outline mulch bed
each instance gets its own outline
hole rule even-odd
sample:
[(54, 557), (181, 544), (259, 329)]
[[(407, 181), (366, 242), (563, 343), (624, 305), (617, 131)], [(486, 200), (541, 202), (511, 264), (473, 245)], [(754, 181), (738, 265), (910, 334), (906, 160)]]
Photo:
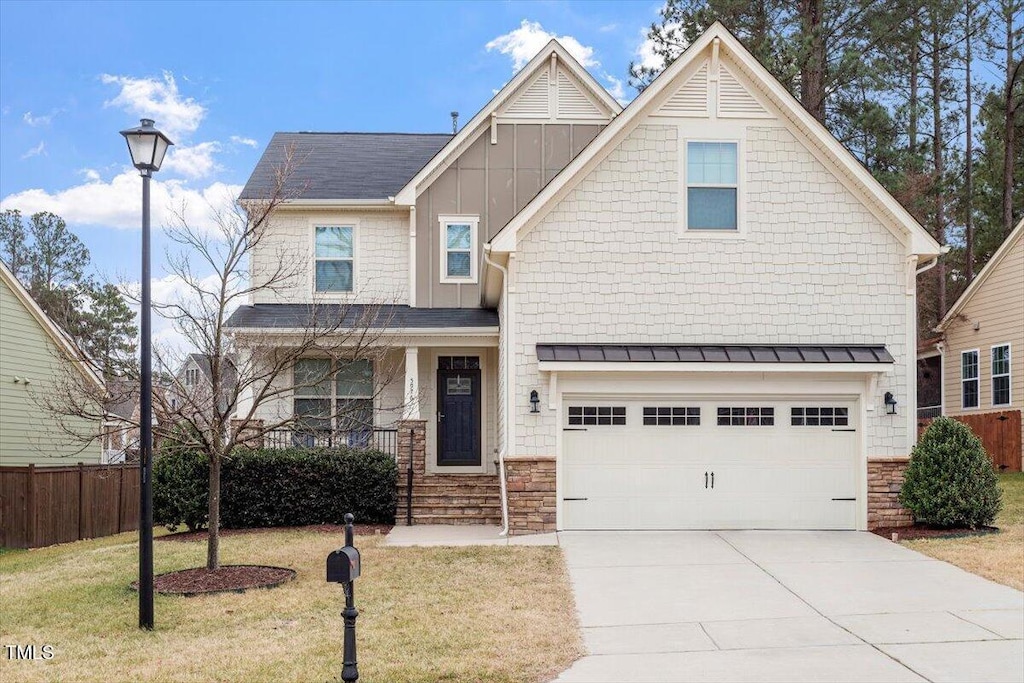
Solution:
[[(345, 529), (345, 525), (337, 525), (326, 524), (294, 527), (278, 527), (243, 529), (221, 529), (220, 533), (221, 537), (250, 534), (286, 531), (296, 531), (315, 532), (329, 534), (339, 534), (343, 540)], [(206, 530), (192, 532), (181, 532), (159, 537), (155, 540), (162, 541), (205, 541), (208, 535)], [(385, 535), (389, 533), (392, 527), (391, 525), (374, 524), (354, 524), (355, 535)]]
[(907, 527), (885, 527), (872, 530), (876, 534), (891, 540), (893, 532), (898, 534), (898, 540), (907, 540), (933, 538), (956, 538), (985, 535), (999, 532), (998, 527), (980, 527), (976, 529), (962, 528), (937, 528), (924, 525), (918, 525)]
[[(275, 587), (295, 578), (296, 574), (294, 570), (280, 567), (253, 565), (222, 565), (218, 570), (210, 570), (204, 567), (176, 571), (156, 576), (153, 583), (156, 593), (185, 596), (226, 592), (243, 592), (250, 589)], [(134, 582), (130, 585), (134, 590), (138, 590), (138, 582)]]

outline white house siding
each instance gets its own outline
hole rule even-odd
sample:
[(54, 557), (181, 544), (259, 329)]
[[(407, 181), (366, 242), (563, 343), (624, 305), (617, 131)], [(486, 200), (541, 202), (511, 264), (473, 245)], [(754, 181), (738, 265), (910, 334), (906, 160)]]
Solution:
[[(331, 302), (402, 304), (408, 303), (409, 236), (408, 212), (386, 210), (300, 210), (283, 208), (275, 214), (265, 236), (252, 255), (253, 282), (264, 282), (282, 266), (287, 276), (277, 287), (256, 292), (252, 303), (292, 303)], [(314, 297), (313, 262), (313, 230), (316, 225), (347, 225), (356, 224), (355, 281), (353, 294), (319, 293)]]
[[(908, 324), (904, 247), (788, 130), (771, 121), (750, 121), (746, 128), (746, 239), (680, 238), (680, 131), (698, 131), (703, 121), (661, 122), (649, 119), (634, 130), (519, 242), (515, 262), (515, 385), (520, 395), (536, 388), (547, 406), (548, 377), (539, 375), (535, 351), (536, 343), (790, 343), (885, 344), (896, 360), (894, 372), (879, 379), (877, 397), (889, 390), (908, 406)], [(513, 455), (553, 455), (556, 451), (556, 412), (545, 410), (529, 416), (527, 403), (513, 399), (516, 429)], [(907, 419), (868, 412), (867, 451), (871, 456), (905, 455), (909, 448)]]

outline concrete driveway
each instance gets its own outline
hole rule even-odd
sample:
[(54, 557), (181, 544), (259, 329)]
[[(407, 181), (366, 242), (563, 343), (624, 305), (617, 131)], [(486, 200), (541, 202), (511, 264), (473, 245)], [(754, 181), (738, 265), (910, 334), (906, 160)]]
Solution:
[(558, 534), (568, 562), (588, 654), (556, 679), (561, 682), (736, 681), (953, 681), (1024, 682), (1024, 594), (914, 552), (867, 532), (739, 532), (570, 532)]

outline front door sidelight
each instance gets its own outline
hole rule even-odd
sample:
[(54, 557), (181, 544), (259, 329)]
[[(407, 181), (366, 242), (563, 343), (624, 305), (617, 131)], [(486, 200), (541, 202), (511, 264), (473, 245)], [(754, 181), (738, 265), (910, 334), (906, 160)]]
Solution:
[(439, 369), (437, 375), (438, 399), (437, 422), (438, 466), (479, 466), (481, 462), (481, 374), (479, 369)]

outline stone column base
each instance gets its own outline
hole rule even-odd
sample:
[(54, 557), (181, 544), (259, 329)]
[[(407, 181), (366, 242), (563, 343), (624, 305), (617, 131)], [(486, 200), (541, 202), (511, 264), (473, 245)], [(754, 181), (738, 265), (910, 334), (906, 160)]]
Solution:
[(508, 509), (509, 535), (518, 535), (554, 532), (556, 528), (556, 462), (554, 456), (512, 456), (504, 458)]
[(867, 525), (869, 530), (886, 527), (900, 527), (911, 526), (914, 522), (912, 513), (900, 505), (898, 498), (904, 479), (904, 475), (909, 462), (909, 457), (869, 457), (867, 465), (867, 484), (868, 492)]

